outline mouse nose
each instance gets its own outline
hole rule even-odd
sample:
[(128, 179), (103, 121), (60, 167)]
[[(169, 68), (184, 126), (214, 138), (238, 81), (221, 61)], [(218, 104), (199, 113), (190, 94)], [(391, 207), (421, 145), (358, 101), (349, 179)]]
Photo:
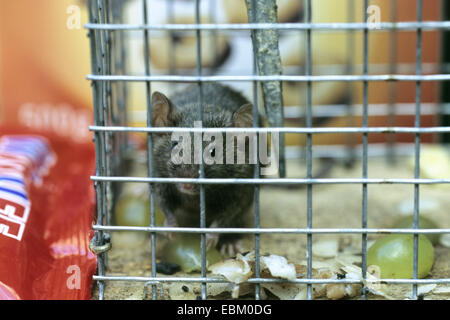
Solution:
[[(198, 166), (190, 165), (185, 165), (179, 168), (178, 169), (176, 175), (177, 178), (190, 178), (190, 179), (199, 177), (199, 170)], [(198, 194), (199, 193), (199, 189), (197, 185), (192, 183), (187, 182), (181, 182), (176, 184), (177, 187), (180, 192), (186, 195), (190, 195), (193, 196)]]

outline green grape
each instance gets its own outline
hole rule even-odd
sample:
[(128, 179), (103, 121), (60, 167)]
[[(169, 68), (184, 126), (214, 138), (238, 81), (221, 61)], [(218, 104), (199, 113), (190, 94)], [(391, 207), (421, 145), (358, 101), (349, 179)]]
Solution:
[[(140, 196), (136, 196), (131, 193), (121, 195), (116, 205), (115, 212), (116, 225), (125, 226), (150, 226), (150, 205), (148, 197)], [(162, 226), (164, 221), (164, 216), (160, 209), (155, 205), (155, 226)]]
[[(393, 228), (399, 228), (412, 229), (413, 227), (414, 221), (414, 217), (413, 215), (409, 215), (399, 219), (396, 222), (393, 226)], [(436, 223), (432, 220), (428, 218), (420, 216), (419, 217), (419, 222), (418, 224), (419, 228), (424, 229), (437, 229), (438, 227)], [(432, 243), (434, 245), (436, 245), (439, 241), (440, 235), (438, 234), (426, 234), (426, 235)]]
[[(197, 271), (201, 271), (201, 247), (200, 249), (201, 236), (196, 234), (178, 234), (173, 241), (169, 241), (162, 252), (162, 261), (169, 263), (175, 263), (179, 265), (183, 271), (187, 273)], [(214, 248), (207, 250), (206, 254), (207, 266), (223, 260), (218, 250)]]
[[(413, 264), (414, 236), (410, 234), (391, 234), (380, 238), (370, 247), (367, 253), (367, 266), (376, 265), (380, 267), (381, 274), (381, 278), (412, 278), (413, 274)], [(419, 235), (418, 248), (418, 278), (424, 278), (430, 271), (434, 261), (434, 249), (429, 239), (423, 235)]]

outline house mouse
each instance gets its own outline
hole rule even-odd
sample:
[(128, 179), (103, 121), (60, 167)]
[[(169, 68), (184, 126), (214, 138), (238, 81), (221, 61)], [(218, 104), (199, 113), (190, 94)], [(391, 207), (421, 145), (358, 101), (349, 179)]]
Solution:
[[(199, 91), (201, 87), (203, 102), (203, 113), (201, 126), (207, 128), (253, 127), (253, 107), (243, 95), (227, 86), (209, 83), (205, 83), (200, 86), (194, 85), (173, 95), (170, 99), (160, 92), (153, 92), (152, 97), (152, 127), (180, 127), (193, 128), (199, 118)], [(250, 184), (204, 184), (206, 227), (244, 227), (245, 215), (251, 211), (254, 199), (254, 186)], [(174, 139), (173, 133), (152, 133), (154, 168), (155, 177), (176, 178), (199, 178), (200, 165), (195, 160), (194, 133), (187, 133), (180, 139)], [(166, 218), (165, 226), (173, 227), (200, 227), (200, 185), (187, 183), (159, 183), (155, 185), (156, 199)], [(212, 163), (204, 160), (204, 178), (253, 178), (255, 165), (247, 161), (238, 163), (237, 156), (243, 150), (238, 148), (238, 143), (231, 145), (219, 128), (216, 134), (222, 136), (210, 140), (201, 142), (201, 153), (216, 161)], [(223, 252), (230, 254), (236, 249), (236, 241), (240, 235), (234, 234), (207, 234), (206, 239), (207, 248), (217, 247)], [(226, 157), (231, 150), (235, 151), (232, 163), (228, 163)], [(249, 159), (247, 139), (245, 159)], [(181, 156), (184, 161), (180, 161)]]
[[(253, 127), (253, 106), (242, 94), (227, 86), (205, 82), (201, 87), (196, 85), (190, 86), (183, 91), (176, 93), (170, 99), (160, 92), (154, 92), (152, 96), (152, 127), (176, 127), (193, 128), (199, 118), (199, 90), (202, 89), (203, 113), (201, 126), (207, 128), (248, 128)], [(204, 184), (206, 227), (245, 227), (246, 215), (251, 211), (254, 199), (254, 184)], [(152, 133), (154, 168), (154, 176), (166, 178), (199, 178), (200, 165), (195, 160), (194, 134), (186, 132), (184, 150), (182, 141), (170, 133)], [(165, 225), (171, 227), (200, 227), (200, 185), (189, 183), (159, 183), (154, 186), (157, 201), (165, 216)], [(204, 161), (204, 178), (254, 178), (255, 163), (249, 160), (249, 140), (245, 142), (244, 162), (239, 162), (237, 156), (243, 152), (236, 144), (230, 145), (225, 134), (218, 129), (217, 134), (222, 137), (222, 144), (214, 139), (215, 145), (208, 141), (201, 141), (201, 150), (203, 157), (208, 156), (217, 160), (222, 159), (222, 163)], [(239, 249), (236, 245), (241, 234), (210, 234), (206, 233), (207, 248), (218, 247), (221, 251), (232, 255)], [(324, 175), (329, 171), (334, 162), (330, 161), (320, 171), (319, 176)], [(277, 187), (281, 187), (290, 189), (303, 187), (305, 185), (273, 185)], [(234, 157), (229, 164), (226, 158), (231, 150)], [(175, 156), (182, 154), (183, 162)], [(262, 122), (260, 117), (257, 121), (261, 127)]]

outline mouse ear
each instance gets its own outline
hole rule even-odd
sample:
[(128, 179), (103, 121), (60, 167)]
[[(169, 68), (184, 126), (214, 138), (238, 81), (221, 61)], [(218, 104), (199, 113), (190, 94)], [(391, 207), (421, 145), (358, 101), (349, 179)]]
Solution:
[(152, 126), (157, 127), (165, 127), (174, 125), (175, 115), (176, 111), (174, 106), (170, 100), (162, 93), (156, 91), (152, 95)]
[(236, 127), (253, 127), (253, 105), (249, 103), (241, 106), (233, 115), (233, 126)]

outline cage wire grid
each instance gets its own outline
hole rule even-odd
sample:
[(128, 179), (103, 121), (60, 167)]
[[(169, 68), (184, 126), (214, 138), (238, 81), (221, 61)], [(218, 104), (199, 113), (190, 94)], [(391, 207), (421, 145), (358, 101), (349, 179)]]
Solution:
[[(354, 14), (349, 14), (351, 22), (337, 23), (312, 23), (312, 0), (304, 0), (305, 15), (302, 22), (292, 23), (240, 23), (236, 24), (200, 23), (200, 0), (195, 0), (195, 24), (152, 24), (148, 16), (149, 7), (146, 0), (142, 0), (142, 24), (124, 24), (122, 13), (126, 2), (117, 0), (88, 0), (89, 22), (85, 25), (90, 39), (92, 68), (92, 73), (86, 77), (92, 82), (94, 113), (94, 125), (89, 127), (94, 133), (96, 156), (96, 174), (91, 177), (95, 186), (97, 205), (97, 214), (92, 248), (98, 255), (97, 274), (93, 276), (99, 287), (99, 300), (104, 298), (105, 283), (109, 281), (135, 281), (144, 282), (144, 298), (147, 288), (151, 285), (152, 299), (158, 299), (157, 285), (166, 282), (192, 282), (201, 283), (201, 298), (207, 299), (206, 283), (226, 281), (215, 278), (209, 278), (206, 273), (206, 233), (238, 233), (254, 235), (255, 263), (255, 276), (247, 281), (255, 285), (255, 299), (260, 299), (260, 283), (283, 282), (288, 280), (260, 278), (260, 235), (270, 233), (307, 235), (307, 278), (288, 281), (307, 285), (307, 298), (312, 300), (312, 285), (335, 283), (363, 285), (362, 298), (366, 298), (364, 281), (353, 279), (312, 279), (312, 236), (319, 234), (360, 234), (362, 243), (362, 278), (366, 279), (367, 261), (367, 234), (400, 233), (414, 235), (413, 279), (383, 279), (383, 283), (402, 284), (412, 284), (414, 300), (418, 298), (417, 288), (418, 284), (450, 283), (450, 279), (418, 279), (418, 238), (420, 234), (441, 234), (450, 233), (450, 229), (418, 229), (420, 184), (450, 184), (450, 179), (420, 179), (420, 158), (421, 134), (450, 133), (450, 128), (443, 126), (421, 127), (421, 115), (427, 112), (431, 114), (449, 109), (447, 105), (421, 104), (422, 82), (429, 81), (440, 82), (450, 80), (450, 74), (424, 74), (422, 60), (422, 32), (429, 30), (445, 31), (450, 29), (450, 21), (422, 21), (423, 0), (416, 0), (417, 12), (416, 21), (396, 22), (396, 1), (391, 1), (391, 22), (380, 22), (378, 29), (371, 29), (368, 23), (354, 22)], [(252, 83), (254, 115), (258, 112), (258, 85), (265, 81), (303, 82), (307, 85), (306, 104), (303, 110), (305, 122), (297, 127), (259, 127), (255, 116), (253, 127), (244, 131), (259, 133), (293, 133), (305, 135), (306, 178), (260, 178), (258, 164), (251, 179), (227, 179), (205, 178), (203, 162), (200, 163), (200, 178), (154, 178), (152, 143), (151, 135), (155, 133), (186, 132), (216, 132), (217, 128), (195, 128), (151, 127), (151, 84), (156, 81), (172, 83), (179, 82), (196, 82), (199, 88), (206, 82), (238, 81)], [(256, 57), (253, 51), (253, 74), (232, 76), (218, 75), (204, 75), (202, 69), (201, 32), (235, 31), (252, 33), (256, 30), (295, 30), (306, 33), (306, 66), (304, 75), (259, 75), (256, 65)], [(250, 228), (206, 228), (204, 184), (254, 184), (254, 226)], [(320, 184), (359, 184), (362, 188), (361, 228), (313, 228), (313, 186)], [(410, 229), (367, 228), (367, 189), (369, 184), (406, 184), (414, 187), (414, 227)], [(363, 32), (363, 56), (362, 73), (356, 76), (352, 55), (347, 56), (346, 75), (312, 75), (312, 31), (332, 31)], [(307, 199), (306, 203), (307, 217), (307, 228), (260, 228), (259, 186), (275, 184), (306, 184)], [(200, 184), (200, 226), (196, 228), (182, 228), (156, 227), (155, 222), (155, 200), (153, 196), (154, 183), (180, 183)], [(169, 75), (152, 75), (150, 71), (150, 32), (161, 31), (195, 31), (197, 60), (196, 75), (175, 75), (172, 69)], [(201, 277), (162, 277), (156, 275), (156, 233), (173, 232), (196, 233), (201, 235)], [(348, 134), (345, 157), (352, 161), (358, 152), (350, 134), (362, 134), (362, 167), (361, 178), (312, 178), (312, 158), (321, 156), (320, 152), (314, 156), (312, 136), (325, 133)], [(137, 231), (150, 233), (151, 261), (151, 277), (115, 276), (107, 274), (107, 252), (110, 247), (108, 231)], [(367, 136), (374, 133), (388, 134), (391, 138), (387, 143), (387, 155), (392, 161), (399, 150), (394, 135), (398, 133), (414, 134), (414, 178), (408, 179), (392, 178), (368, 178), (369, 141)], [(390, 32), (391, 41), (395, 41), (395, 33), (402, 30), (416, 31), (416, 59), (414, 75), (396, 73), (402, 67), (396, 64), (396, 50), (391, 48), (389, 72), (385, 74), (369, 74), (369, 32)], [(403, 105), (406, 114), (414, 115), (414, 127), (393, 127), (394, 110), (401, 107), (393, 100), (387, 103), (380, 115), (388, 115), (388, 127), (369, 127), (369, 82), (406, 81), (415, 83), (415, 105)], [(312, 83), (341, 80), (348, 84), (347, 90), (354, 90), (352, 83), (363, 82), (362, 104), (357, 106), (350, 102), (339, 109), (322, 106), (323, 117), (334, 113), (348, 118), (346, 127), (313, 127)], [(150, 193), (150, 225), (146, 227), (111, 226), (112, 196), (113, 183), (136, 182), (149, 184)], [(117, 176), (126, 147), (126, 137), (128, 133), (147, 133), (147, 157), (148, 177)], [(127, 86), (129, 82), (145, 82), (147, 123), (146, 127), (132, 127), (127, 125)], [(127, 54), (125, 38), (128, 31), (141, 31), (145, 46), (145, 76), (128, 75), (125, 65)], [(362, 127), (352, 126), (355, 115), (362, 115)], [(367, 21), (369, 0), (364, 0), (364, 21)], [(225, 128), (222, 132), (243, 132), (238, 128)], [(354, 46), (354, 37), (349, 37), (346, 46)], [(203, 99), (200, 90), (199, 105), (201, 110)], [(202, 110), (198, 112), (201, 121)], [(390, 92), (395, 95), (395, 88)]]

